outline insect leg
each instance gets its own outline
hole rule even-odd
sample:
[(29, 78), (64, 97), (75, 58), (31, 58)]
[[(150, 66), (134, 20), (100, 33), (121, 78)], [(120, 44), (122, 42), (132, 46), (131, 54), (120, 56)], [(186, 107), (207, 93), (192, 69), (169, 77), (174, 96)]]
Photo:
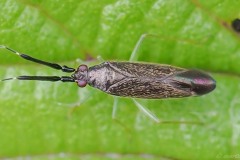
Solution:
[(129, 60), (130, 62), (138, 60), (137, 59), (136, 54), (138, 50), (141, 45), (141, 44), (144, 39), (148, 34), (142, 34), (136, 44), (132, 52)]
[(202, 39), (198, 40), (197, 42), (193, 40), (189, 39), (180, 39), (176, 37), (166, 37), (155, 34), (154, 34), (144, 33), (146, 34), (142, 34), (138, 40), (131, 54), (129, 61), (132, 62), (137, 60), (138, 59), (137, 54), (138, 51), (143, 41), (146, 37), (153, 37), (162, 39), (175, 42), (178, 41), (184, 43), (190, 43), (192, 45), (202, 46), (208, 38), (209, 37)]
[(97, 59), (98, 61), (103, 62), (104, 62), (104, 59), (99, 55), (98, 54)]
[[(119, 98), (115, 96), (114, 97), (113, 107), (112, 114), (112, 119), (116, 119), (116, 113), (118, 106), (118, 102)], [(97, 57), (98, 61), (103, 62), (104, 62), (104, 60), (100, 55), (98, 56)]]
[(112, 114), (112, 119), (116, 119), (116, 113), (117, 109), (118, 105), (117, 107), (119, 98), (115, 96), (114, 97), (113, 109)]
[(155, 122), (160, 124), (161, 123), (172, 123), (183, 124), (181, 123), (186, 124), (196, 124), (200, 125), (198, 124), (202, 125), (203, 124), (202, 122), (194, 121), (163, 121), (156, 117), (158, 116), (155, 115), (149, 110), (138, 102), (137, 101), (137, 100), (132, 98), (133, 101), (140, 111), (141, 111), (148, 117)]
[(161, 121), (155, 116), (157, 115), (155, 115), (149, 110), (142, 105), (134, 99), (132, 98), (133, 101), (140, 111), (146, 115), (148, 117), (157, 123), (161, 123)]
[(143, 34), (142, 34), (136, 44), (131, 54), (129, 61), (132, 62), (137, 60), (137, 52), (139, 49), (144, 39), (149, 36), (153, 37), (157, 37), (158, 36), (154, 34), (150, 34), (147, 33)]
[[(141, 45), (141, 44), (145, 38), (145, 37), (150, 36), (154, 36), (150, 34), (142, 34), (136, 44), (132, 52), (129, 60), (130, 62), (138, 60), (137, 59), (137, 52), (139, 48)], [(134, 99), (132, 99), (133, 101), (140, 111), (141, 111), (147, 116), (154, 121), (158, 123), (161, 121), (154, 115), (154, 114), (139, 103)]]

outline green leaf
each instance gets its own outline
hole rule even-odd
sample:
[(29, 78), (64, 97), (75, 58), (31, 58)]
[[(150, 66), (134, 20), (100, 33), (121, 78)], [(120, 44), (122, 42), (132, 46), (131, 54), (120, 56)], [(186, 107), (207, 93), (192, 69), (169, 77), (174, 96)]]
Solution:
[[(201, 159), (234, 158), (239, 154), (240, 140), (239, 78), (240, 44), (239, 34), (231, 28), (231, 21), (240, 16), (239, 7), (239, 2), (215, 0), (210, 1), (196, 0), (180, 1), (170, 0), (116, 0), (80, 0), (62, 1), (0, 0), (0, 43), (8, 46), (18, 51), (46, 61), (59, 63), (77, 68), (79, 64), (78, 58), (90, 66), (99, 63), (95, 58), (99, 55), (105, 60), (128, 60), (135, 45), (142, 34), (147, 33), (158, 35), (145, 38), (137, 53), (139, 61), (162, 63), (188, 68), (196, 68), (210, 72), (217, 82), (217, 88), (211, 93), (205, 96), (176, 99), (152, 100), (137, 100), (163, 120), (204, 122), (204, 125), (179, 123), (157, 124), (140, 112), (130, 98), (120, 98), (116, 115), (116, 120), (112, 120), (113, 97), (91, 87), (79, 88), (73, 83), (22, 81), (8, 81), (0, 82), (0, 157), (12, 157), (16, 158), (27, 157), (34, 159), (69, 159), (110, 159), (114, 158), (127, 159)], [(44, 66), (31, 63), (3, 49), (0, 49), (0, 78), (6, 78), (21, 75), (66, 75), (58, 71), (56, 71)]]

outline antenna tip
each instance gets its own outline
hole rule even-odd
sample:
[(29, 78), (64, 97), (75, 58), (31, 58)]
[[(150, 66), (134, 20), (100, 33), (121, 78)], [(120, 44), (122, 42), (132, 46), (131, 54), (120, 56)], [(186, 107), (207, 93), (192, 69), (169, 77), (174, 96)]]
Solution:
[(4, 45), (0, 45), (0, 48), (6, 48), (6, 46)]
[(17, 78), (5, 78), (7, 79), (2, 79), (1, 81), (13, 80)]

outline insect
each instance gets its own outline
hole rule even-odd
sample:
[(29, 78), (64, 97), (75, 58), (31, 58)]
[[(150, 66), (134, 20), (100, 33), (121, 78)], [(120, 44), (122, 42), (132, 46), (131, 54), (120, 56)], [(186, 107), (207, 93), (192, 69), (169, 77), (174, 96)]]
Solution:
[[(151, 34), (143, 34), (138, 41), (131, 55), (130, 61), (128, 62), (107, 61), (97, 65), (89, 67), (86, 65), (82, 64), (76, 69), (64, 65), (62, 66), (58, 64), (44, 61), (37, 59), (25, 54), (20, 53), (4, 45), (0, 45), (0, 48), (3, 48), (19, 56), (24, 59), (50, 67), (57, 70), (61, 70), (62, 72), (73, 73), (71, 76), (21, 76), (3, 79), (2, 81), (13, 80), (15, 79), (20, 80), (27, 80), (50, 81), (75, 82), (80, 87), (85, 87), (87, 84), (102, 91), (115, 96), (128, 97), (132, 98), (137, 107), (146, 115), (157, 123), (168, 123), (173, 121), (160, 121), (157, 117), (138, 102), (134, 98), (154, 99), (171, 98), (177, 98), (193, 96), (198, 96), (206, 94), (212, 91), (216, 88), (216, 81), (211, 76), (204, 72), (197, 70), (190, 70), (173, 66), (162, 64), (156, 64), (141, 62), (132, 62), (141, 43), (145, 37)], [(114, 99), (112, 118), (115, 118), (115, 114), (117, 106), (117, 98)]]
[(45, 65), (64, 72), (73, 72), (72, 76), (64, 76), (60, 77), (56, 76), (19, 76), (14, 78), (10, 78), (4, 79), (2, 81), (15, 79), (22, 80), (56, 81), (69, 82), (76, 82), (79, 87), (85, 87), (87, 84), (102, 91), (112, 95), (119, 96), (137, 98), (155, 99), (166, 98), (175, 98), (193, 96), (201, 95), (206, 94), (210, 92), (215, 89), (216, 85), (215, 81), (212, 77), (205, 73), (201, 71), (197, 70), (189, 70), (168, 65), (153, 64), (147, 63), (118, 62), (113, 61), (105, 62), (95, 66), (89, 67), (83, 64), (79, 66), (76, 70), (73, 68), (65, 66), (60, 66), (59, 64), (46, 62), (29, 56), (25, 54), (20, 53), (8, 47), (4, 46), (0, 46), (0, 48), (4, 48), (14, 53), (27, 60)]

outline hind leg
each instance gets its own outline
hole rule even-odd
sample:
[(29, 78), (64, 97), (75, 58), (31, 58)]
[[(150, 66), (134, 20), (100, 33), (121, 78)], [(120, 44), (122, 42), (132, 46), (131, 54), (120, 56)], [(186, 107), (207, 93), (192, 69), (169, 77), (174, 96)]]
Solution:
[[(142, 34), (135, 45), (135, 46), (130, 56), (129, 60), (130, 62), (138, 60), (137, 59), (137, 53), (144, 39), (148, 36), (155, 36), (151, 34)], [(113, 107), (112, 118), (115, 119), (116, 117), (117, 106), (119, 98), (115, 96), (114, 99)]]
[[(132, 99), (134, 103), (143, 114), (148, 117), (152, 120), (157, 123), (181, 123), (198, 124), (202, 124), (201, 122), (185, 121), (164, 121), (160, 120), (157, 116), (144, 106), (137, 101), (136, 99), (132, 98)], [(137, 61), (137, 53), (142, 43), (146, 37), (159, 37), (158, 35), (150, 34), (142, 34), (136, 44), (132, 52), (129, 60), (130, 62)]]
[(157, 35), (145, 33), (146, 34), (142, 34), (135, 45), (134, 49), (133, 50), (129, 59), (130, 62), (137, 61), (138, 57), (137, 53), (139, 49), (140, 48), (142, 43), (146, 37), (156, 37)]
[[(138, 102), (137, 101), (136, 99), (132, 98), (132, 99), (134, 103), (143, 114), (144, 112), (144, 116), (145, 115), (155, 122), (158, 123), (161, 121), (149, 110)], [(144, 39), (148, 36), (155, 36), (151, 34), (142, 34), (136, 44), (132, 52), (129, 60), (130, 62), (137, 61), (137, 53)]]
[(165, 121), (159, 119), (159, 118), (146, 107), (139, 103), (136, 99), (132, 98), (132, 99), (134, 103), (138, 108), (145, 116), (149, 118), (155, 122), (159, 124), (166, 123), (170, 123), (185, 124), (196, 124), (200, 125), (204, 123), (196, 121), (167, 121), (163, 120)]
[(119, 98), (115, 96), (114, 97), (113, 109), (112, 114), (112, 119), (116, 119), (116, 113), (117, 109), (118, 105), (117, 107)]

